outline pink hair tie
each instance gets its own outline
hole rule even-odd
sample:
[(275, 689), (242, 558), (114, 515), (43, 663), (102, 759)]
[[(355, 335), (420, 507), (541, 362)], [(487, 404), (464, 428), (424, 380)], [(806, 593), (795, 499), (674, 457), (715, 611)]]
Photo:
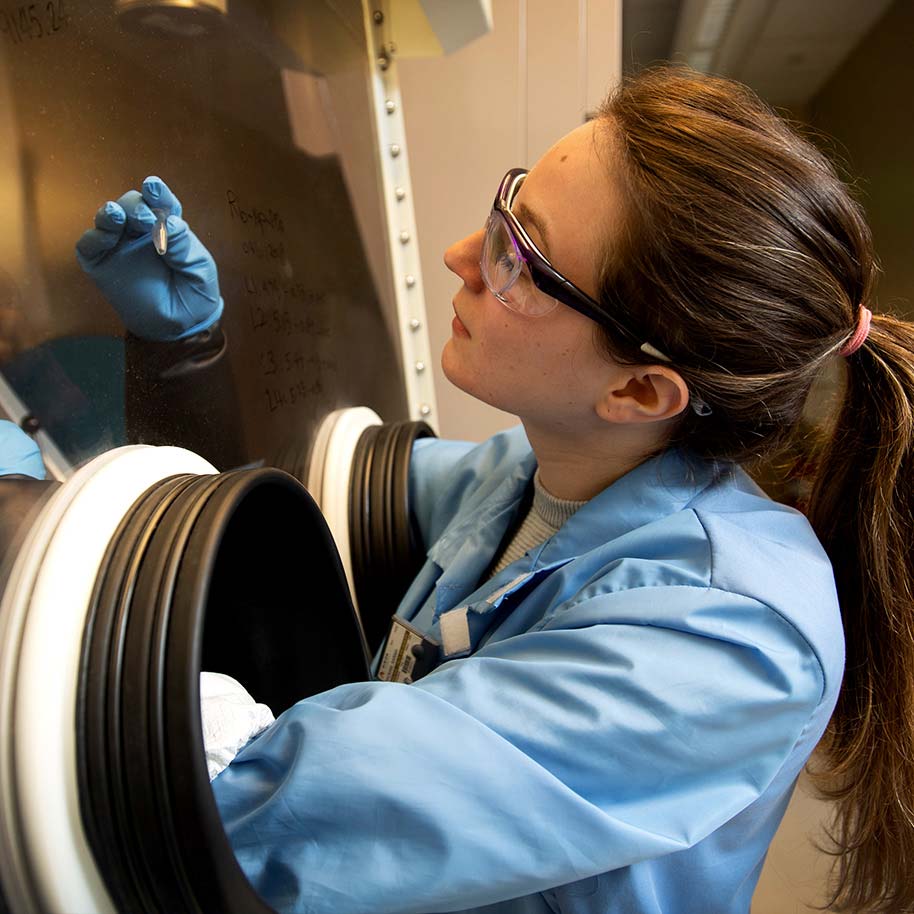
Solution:
[(851, 338), (840, 351), (841, 357), (848, 357), (857, 351), (863, 344), (867, 338), (869, 332), (872, 316), (871, 310), (862, 305), (859, 307), (859, 315), (857, 327), (854, 334)]

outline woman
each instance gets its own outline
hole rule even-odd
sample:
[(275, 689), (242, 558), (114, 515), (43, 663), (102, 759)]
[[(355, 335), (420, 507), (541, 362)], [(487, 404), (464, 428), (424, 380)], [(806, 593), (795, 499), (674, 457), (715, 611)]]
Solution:
[[(835, 910), (914, 911), (914, 885), (904, 867), (914, 856), (914, 603), (911, 554), (914, 327), (871, 310), (875, 265), (864, 217), (826, 161), (742, 86), (683, 70), (659, 69), (630, 80), (608, 99), (596, 119), (563, 138), (528, 172), (507, 173), (485, 228), (449, 248), (444, 260), (461, 281), (442, 367), (453, 384), (519, 417), (523, 425), (478, 446), (424, 441), (416, 445), (412, 489), (428, 559), (397, 614), (439, 647), (439, 665), (416, 683), (381, 681), (348, 685), (301, 702), (244, 749), (213, 785), (228, 835), (251, 882), (278, 911), (666, 914), (746, 912), (768, 848), (802, 767), (824, 733), (821, 782), (837, 800)], [(848, 366), (832, 438), (820, 455), (808, 518), (766, 499), (737, 464), (771, 455), (795, 433), (812, 383), (839, 358)], [(80, 252), (90, 273), (108, 254), (89, 238)]]

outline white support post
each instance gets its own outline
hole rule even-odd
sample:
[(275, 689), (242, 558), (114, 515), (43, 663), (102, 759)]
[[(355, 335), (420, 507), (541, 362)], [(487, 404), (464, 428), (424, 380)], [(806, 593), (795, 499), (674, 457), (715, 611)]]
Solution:
[(427, 421), (433, 428), (437, 428), (437, 410), (426, 317), (419, 251), (406, 144), (406, 134), (396, 70), (396, 47), (392, 38), (390, 0), (363, 0), (369, 52), (376, 141), (379, 152), (383, 199), (386, 218), (401, 352), (410, 419)]

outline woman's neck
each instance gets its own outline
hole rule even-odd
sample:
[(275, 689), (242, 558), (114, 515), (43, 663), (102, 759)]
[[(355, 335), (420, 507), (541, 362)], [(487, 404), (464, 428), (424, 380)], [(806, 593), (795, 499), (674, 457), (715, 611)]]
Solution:
[(665, 424), (655, 423), (633, 426), (607, 426), (601, 429), (574, 432), (566, 428), (557, 431), (543, 428), (527, 420), (522, 420), (529, 441), (536, 457), (542, 486), (556, 498), (568, 500), (585, 500), (593, 497), (661, 449), (669, 430)]

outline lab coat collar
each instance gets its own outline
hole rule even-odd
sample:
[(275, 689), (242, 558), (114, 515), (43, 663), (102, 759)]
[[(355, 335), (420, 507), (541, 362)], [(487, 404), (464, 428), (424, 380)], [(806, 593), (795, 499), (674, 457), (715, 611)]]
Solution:
[(729, 465), (705, 460), (679, 448), (671, 448), (639, 465), (617, 480), (581, 507), (545, 545), (538, 557), (538, 564), (550, 564), (565, 558), (577, 556), (687, 507), (697, 495), (731, 469)]
[(435, 618), (453, 607), (474, 588), (491, 561), (519, 507), (526, 488), (530, 483), (536, 468), (536, 460), (530, 450), (491, 494), (483, 486), (461, 509), (459, 521), (448, 528), (428, 552), (428, 557), (445, 572), (436, 584), (436, 601)]
[(492, 541), (497, 546), (508, 527), (536, 468), (535, 456), (530, 449), (494, 491), (490, 493), (483, 485), (461, 508), (458, 522), (451, 525), (428, 551), (428, 556), (442, 568), (446, 568), (453, 564), (458, 554), (466, 551), (467, 540), (471, 538), (487, 542)]
[[(676, 449), (670, 449), (636, 467), (581, 507), (541, 549), (519, 559), (484, 585), (483, 590), (494, 589), (516, 576), (555, 567), (640, 527), (681, 510), (721, 474), (716, 465)], [(479, 579), (491, 562), (515, 514), (536, 469), (535, 457), (531, 449), (492, 494), (483, 491), (461, 508), (461, 518), (429, 550), (428, 555), (444, 572), (436, 584), (434, 619), (461, 603), (474, 600), (469, 595), (476, 590)]]

